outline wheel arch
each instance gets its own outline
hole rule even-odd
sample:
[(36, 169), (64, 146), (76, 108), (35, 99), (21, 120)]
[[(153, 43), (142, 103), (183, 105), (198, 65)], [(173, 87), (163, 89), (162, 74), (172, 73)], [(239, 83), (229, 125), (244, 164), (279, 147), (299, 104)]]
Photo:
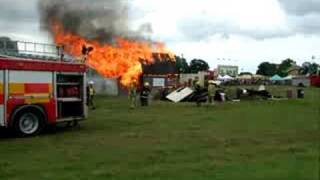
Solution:
[(31, 105), (23, 105), (15, 107), (10, 116), (10, 124), (9, 122), (10, 127), (14, 127), (12, 126), (14, 125), (16, 116), (20, 113), (28, 110), (35, 110), (39, 112), (43, 117), (42, 122), (43, 120), (43, 123), (47, 124), (47, 121), (48, 117), (46, 111), (45, 113), (45, 108), (41, 105), (37, 104), (33, 104)]

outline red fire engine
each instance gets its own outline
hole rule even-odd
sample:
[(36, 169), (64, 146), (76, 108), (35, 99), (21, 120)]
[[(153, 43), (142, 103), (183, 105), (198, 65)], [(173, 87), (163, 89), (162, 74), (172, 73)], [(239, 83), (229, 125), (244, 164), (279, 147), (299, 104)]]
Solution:
[[(21, 135), (26, 136), (37, 134), (47, 125), (52, 125), (63, 122), (77, 122), (87, 117), (86, 96), (86, 66), (82, 63), (66, 62), (62, 61), (64, 57), (58, 53), (56, 57), (39, 55), (23, 54), (18, 48), (18, 42), (8, 41), (0, 41), (0, 127), (12, 128)], [(31, 43), (23, 43), (26, 52), (27, 47)], [(47, 45), (42, 44), (44, 50)], [(35, 44), (34, 51), (37, 52)]]
[(310, 76), (311, 85), (313, 86), (320, 87), (320, 72), (319, 75), (316, 75)]

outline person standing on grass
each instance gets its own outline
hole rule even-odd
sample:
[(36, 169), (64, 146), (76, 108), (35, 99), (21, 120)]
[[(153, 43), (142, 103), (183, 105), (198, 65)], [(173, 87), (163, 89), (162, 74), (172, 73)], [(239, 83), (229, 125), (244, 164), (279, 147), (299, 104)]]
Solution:
[(140, 93), (140, 98), (141, 106), (147, 106), (149, 105), (148, 101), (150, 92), (149, 84), (150, 83), (146, 82), (143, 87)]
[(96, 108), (94, 102), (95, 91), (94, 86), (93, 88), (94, 82), (92, 81), (90, 81), (88, 86), (87, 87), (87, 103), (88, 107), (92, 109), (93, 110), (97, 109)]
[(137, 97), (136, 99), (137, 93), (137, 83), (138, 82), (134, 81), (130, 84), (129, 92), (129, 96), (130, 106), (131, 109), (135, 109), (136, 107), (137, 101), (136, 103), (137, 99), (136, 101)]
[(210, 104), (214, 104), (215, 89), (215, 86), (214, 81), (210, 80), (209, 82), (208, 89), (208, 103)]
[(196, 100), (196, 104), (199, 108), (201, 105), (201, 88), (200, 81), (197, 81), (195, 84), (195, 94)]

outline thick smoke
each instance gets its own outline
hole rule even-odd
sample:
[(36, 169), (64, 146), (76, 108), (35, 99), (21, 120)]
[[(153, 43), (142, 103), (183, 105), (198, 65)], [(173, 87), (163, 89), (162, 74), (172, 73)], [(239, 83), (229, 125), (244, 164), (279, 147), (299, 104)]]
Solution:
[(115, 37), (122, 37), (130, 39), (134, 39), (143, 38), (144, 31), (151, 31), (151, 27), (144, 25), (137, 31), (131, 31), (129, 27), (128, 8), (129, 5), (128, 0), (53, 0), (40, 0), (39, 5), (42, 27), (46, 30), (50, 30), (50, 22), (55, 21), (59, 21), (64, 26), (65, 30), (82, 36), (88, 39), (97, 40), (101, 42), (112, 42)]

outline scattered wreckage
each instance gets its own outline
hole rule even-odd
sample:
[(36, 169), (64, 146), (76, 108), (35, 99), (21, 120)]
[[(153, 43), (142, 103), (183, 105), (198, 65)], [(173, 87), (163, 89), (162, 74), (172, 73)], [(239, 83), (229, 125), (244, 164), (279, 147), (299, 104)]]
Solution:
[[(263, 89), (256, 90), (247, 88), (238, 88), (236, 91), (236, 98), (234, 99), (230, 98), (226, 93), (224, 89), (220, 88), (216, 90), (214, 98), (215, 101), (222, 102), (231, 100), (232, 101), (238, 101), (246, 97), (259, 97), (263, 99), (267, 99), (278, 98), (273, 96), (267, 90)], [(188, 87), (181, 87), (183, 88), (179, 88), (176, 90), (167, 95), (166, 98), (171, 101), (176, 103), (181, 102), (206, 102), (208, 98), (208, 92), (206, 88), (202, 88), (197, 94), (192, 88)]]

